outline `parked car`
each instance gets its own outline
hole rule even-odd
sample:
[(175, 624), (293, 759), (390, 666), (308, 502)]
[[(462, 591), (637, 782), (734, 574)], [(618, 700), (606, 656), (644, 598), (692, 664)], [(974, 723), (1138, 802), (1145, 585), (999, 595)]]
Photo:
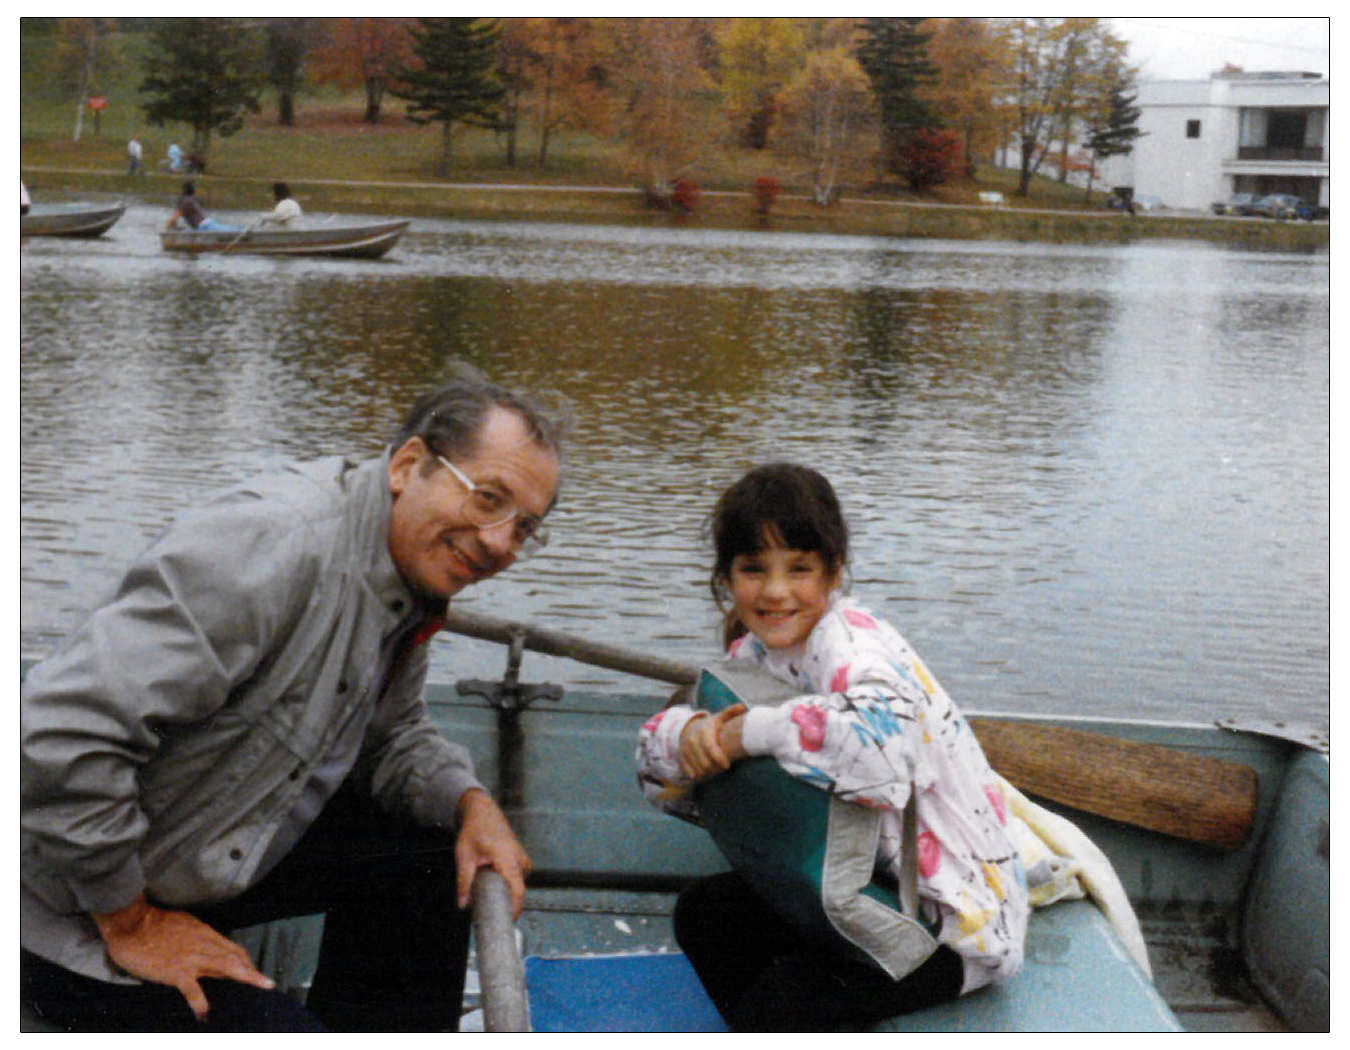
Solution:
[(1286, 194), (1271, 194), (1261, 198), (1255, 205), (1255, 214), (1274, 219), (1295, 219), (1305, 217), (1312, 218), (1313, 209), (1297, 196)]
[(1254, 209), (1258, 202), (1258, 195), (1251, 193), (1236, 193), (1227, 202), (1215, 202), (1211, 204), (1211, 211), (1217, 215), (1225, 215), (1248, 216), (1256, 214)]

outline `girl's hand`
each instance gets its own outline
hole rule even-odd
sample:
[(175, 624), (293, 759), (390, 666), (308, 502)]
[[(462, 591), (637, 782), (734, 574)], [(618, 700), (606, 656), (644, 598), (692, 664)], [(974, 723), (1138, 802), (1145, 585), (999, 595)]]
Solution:
[(741, 744), (740, 730), (746, 708), (742, 703), (725, 709), (714, 716), (697, 717), (686, 725), (680, 736), (680, 764), (682, 772), (693, 781), (727, 770), (732, 762), (746, 756)]

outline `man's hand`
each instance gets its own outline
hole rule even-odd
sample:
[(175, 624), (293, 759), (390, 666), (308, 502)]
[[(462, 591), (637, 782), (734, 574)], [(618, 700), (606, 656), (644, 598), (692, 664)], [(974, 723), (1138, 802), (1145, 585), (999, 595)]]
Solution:
[(687, 723), (680, 737), (680, 763), (682, 771), (691, 779), (697, 780), (727, 770), (732, 763), (747, 756), (741, 745), (741, 728), (746, 708), (744, 704), (735, 704), (713, 716), (696, 718)]
[(519, 919), (523, 906), (525, 891), (525, 879), (532, 867), (530, 859), (511, 828), (503, 812), (485, 791), (474, 787), (462, 795), (460, 803), (461, 824), (456, 846), (459, 906), (466, 909), (470, 904), (473, 879), (480, 867), (490, 867), (499, 872), (507, 882), (512, 896), (514, 918)]
[(110, 959), (129, 974), (149, 981), (176, 987), (183, 995), (199, 1020), (206, 1018), (210, 1006), (198, 980), (204, 977), (225, 978), (266, 989), (274, 988), (274, 982), (256, 969), (245, 949), (188, 913), (156, 908), (142, 895), (130, 905), (116, 912), (92, 915), (105, 942)]

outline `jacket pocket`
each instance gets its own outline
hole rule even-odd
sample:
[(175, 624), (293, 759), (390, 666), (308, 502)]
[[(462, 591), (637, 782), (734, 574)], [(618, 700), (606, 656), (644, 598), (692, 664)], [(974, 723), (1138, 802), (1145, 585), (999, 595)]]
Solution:
[(173, 779), (182, 789), (165, 811), (151, 814), (151, 825), (142, 849), (148, 888), (162, 903), (179, 905), (227, 899), (245, 888), (280, 820), (285, 816), (303, 782), (304, 772), (316, 759), (312, 741), (283, 724), (265, 720), (249, 727), (201, 776), (188, 780), (192, 767), (180, 764)]

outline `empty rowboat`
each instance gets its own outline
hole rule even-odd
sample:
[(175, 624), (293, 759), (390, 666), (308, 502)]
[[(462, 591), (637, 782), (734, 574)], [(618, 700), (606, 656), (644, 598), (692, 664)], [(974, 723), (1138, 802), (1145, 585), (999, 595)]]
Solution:
[(27, 213), (21, 216), (20, 232), (22, 237), (35, 236), (98, 237), (112, 227), (121, 217), (127, 206), (121, 203), (110, 205), (85, 202), (34, 204)]

